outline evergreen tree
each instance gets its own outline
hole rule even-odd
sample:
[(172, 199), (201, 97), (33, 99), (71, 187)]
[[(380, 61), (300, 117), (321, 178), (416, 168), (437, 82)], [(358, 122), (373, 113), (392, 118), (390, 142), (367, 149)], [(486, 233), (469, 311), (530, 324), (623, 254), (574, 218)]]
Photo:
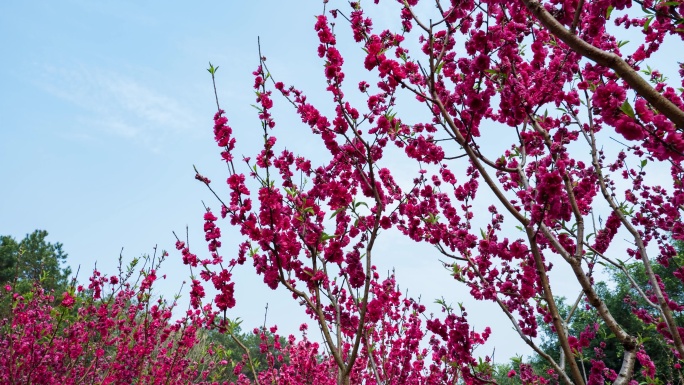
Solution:
[(65, 290), (68, 284), (71, 268), (65, 265), (67, 254), (63, 251), (61, 243), (51, 243), (46, 241), (49, 232), (42, 230), (36, 230), (32, 233), (27, 235), (23, 240), (19, 241), (10, 236), (0, 236), (0, 285), (4, 286), (9, 285), (13, 286), (16, 292), (23, 293), (28, 293), (35, 282), (40, 283), (44, 290), (49, 291), (53, 290), (58, 294)]
[[(620, 320), (624, 328), (630, 333), (639, 336), (639, 340), (655, 364), (657, 381), (664, 384), (684, 384), (684, 372), (676, 366), (671, 352), (672, 348), (665, 341), (658, 328), (659, 315), (633, 286), (627, 275), (614, 266), (607, 270), (612, 279), (608, 282), (597, 282), (595, 288), (614, 317)], [(560, 309), (561, 314), (565, 319), (569, 319), (568, 328), (569, 334), (579, 339), (583, 331), (598, 327), (595, 338), (591, 339), (588, 348), (584, 349), (583, 353), (574, 357), (587, 374), (591, 367), (591, 360), (596, 359), (595, 354), (598, 348), (603, 355), (602, 359), (608, 368), (618, 371), (622, 363), (623, 348), (605, 325), (601, 322), (596, 310), (588, 306), (582, 301), (575, 307), (562, 298)], [(658, 264), (653, 264), (654, 271), (660, 277), (671, 300), (680, 303), (684, 300), (684, 292), (681, 281), (673, 275), (684, 258), (681, 245), (678, 245), (679, 254), (668, 267)], [(557, 360), (561, 354), (556, 333), (551, 330), (551, 325), (542, 322), (542, 349)], [(642, 283), (647, 281), (643, 264), (637, 262), (625, 266), (626, 270), (635, 282)], [(548, 368), (544, 359), (539, 356), (533, 356), (531, 361), (539, 373)], [(645, 381), (640, 372), (640, 365), (637, 361), (635, 369), (635, 379)], [(651, 317), (653, 323), (644, 323), (634, 312), (642, 313), (642, 318)], [(684, 322), (684, 316), (680, 311), (674, 314), (679, 323)], [(645, 284), (646, 296), (651, 295), (650, 286)]]

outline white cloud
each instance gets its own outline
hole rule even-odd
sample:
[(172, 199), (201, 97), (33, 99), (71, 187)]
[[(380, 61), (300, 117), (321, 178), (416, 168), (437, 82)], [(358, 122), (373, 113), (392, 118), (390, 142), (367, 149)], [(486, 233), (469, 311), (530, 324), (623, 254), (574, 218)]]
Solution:
[(184, 106), (181, 102), (158, 91), (150, 81), (134, 78), (129, 75), (80, 65), (71, 67), (45, 67), (38, 85), (51, 94), (79, 108), (75, 121), (86, 122), (82, 130), (94, 130), (126, 139), (142, 145), (157, 149), (168, 139), (188, 132), (198, 121), (190, 109)]

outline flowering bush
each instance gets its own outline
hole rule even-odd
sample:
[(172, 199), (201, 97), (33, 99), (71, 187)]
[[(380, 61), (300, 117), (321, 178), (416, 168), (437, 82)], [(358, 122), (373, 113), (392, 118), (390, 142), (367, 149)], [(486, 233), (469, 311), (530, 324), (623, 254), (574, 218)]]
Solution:
[[(79, 285), (63, 293), (46, 292), (37, 283), (29, 294), (22, 296), (9, 285), (3, 288), (2, 296), (11, 298), (11, 314), (0, 322), (0, 383), (7, 384), (173, 384), (204, 383), (197, 367), (199, 363), (188, 359), (188, 354), (195, 343), (199, 317), (197, 312), (190, 311), (180, 320), (172, 321), (172, 312), (175, 306), (160, 299), (154, 301), (152, 291), (159, 265), (154, 259), (147, 259), (152, 265), (143, 267), (137, 281), (133, 279), (137, 261), (130, 265), (128, 272), (106, 277), (95, 269), (87, 287)], [(55, 295), (62, 300), (53, 306)], [(213, 365), (205, 365), (209, 370)]]
[[(337, 384), (346, 380), (351, 383), (376, 384), (428, 384), (433, 385), (451, 383), (462, 377), (471, 380), (490, 379), (493, 372), (489, 362), (472, 362), (472, 350), (487, 339), (488, 329), (482, 334), (471, 331), (465, 321), (463, 309), (454, 310), (445, 306), (447, 316), (444, 322), (426, 316), (425, 307), (404, 296), (398, 290), (393, 276), (381, 281), (374, 280), (370, 290), (374, 298), (368, 305), (368, 316), (362, 339), (362, 346), (348, 376), (341, 371), (333, 353), (326, 351), (319, 343), (307, 339), (307, 324), (302, 325), (303, 338), (297, 340), (292, 334), (285, 341), (277, 334), (277, 327), (254, 329), (253, 333), (261, 339), (260, 348), (261, 356), (265, 355), (266, 367), (258, 365), (245, 345), (238, 343), (244, 353), (240, 362), (222, 362), (233, 366), (233, 373), (238, 377), (233, 383), (242, 385), (253, 384)], [(340, 335), (339, 323), (332, 323), (336, 328), (335, 335), (340, 339), (340, 349), (338, 353), (345, 357), (352, 353), (354, 337)], [(426, 328), (431, 331), (432, 337), (427, 344), (421, 344), (426, 338)], [(233, 335), (234, 324), (228, 325), (224, 324), (226, 333)], [(345, 301), (344, 309), (350, 307), (350, 301)], [(227, 376), (215, 376), (216, 370), (209, 376), (222, 377)], [(443, 341), (452, 341), (448, 345)], [(424, 324), (424, 317), (429, 320)], [(345, 296), (351, 300), (353, 296)]]
[[(632, 307), (642, 321), (657, 329), (676, 365), (684, 358), (683, 330), (677, 320), (684, 305), (671, 300), (653, 265), (677, 266), (676, 277), (683, 282), (683, 265), (670, 240), (683, 240), (684, 108), (681, 65), (672, 83), (656, 67), (654, 56), (664, 44), (681, 41), (684, 5), (681, 1), (601, 0), (436, 1), (434, 13), (423, 14), (417, 0), (399, 0), (395, 29), (378, 30), (359, 2), (349, 2), (350, 8), (324, 10), (313, 25), (319, 40), (317, 52), (324, 63), (324, 77), (334, 112), (328, 117), (298, 89), (273, 78), (263, 56), (254, 75), (257, 107), (264, 139), (263, 149), (252, 156), (237, 156), (239, 147), (217, 98), (214, 133), (223, 160), (228, 164), (227, 197), (199, 171), (196, 177), (218, 197), (220, 210), (205, 212), (205, 232), (211, 258), (200, 259), (180, 240), (177, 245), (186, 263), (203, 271), (193, 283), (193, 308), (208, 311), (209, 319), (235, 305), (231, 269), (249, 261), (271, 289), (287, 289), (319, 326), (336, 376), (324, 370), (330, 383), (484, 383), (491, 380), (491, 364), (473, 358), (473, 347), (486, 340), (490, 330), (477, 333), (468, 325), (465, 312), (455, 312), (444, 304), (445, 316), (420, 322), (420, 305), (399, 300), (393, 278), (383, 282), (374, 269), (376, 239), (392, 227), (414, 241), (432, 244), (456, 279), (466, 285), (474, 298), (496, 303), (524, 342), (548, 362), (550, 372), (537, 373), (525, 363), (507, 373), (525, 383), (625, 384), (639, 377), (653, 383), (658, 373), (638, 336), (611, 313), (594, 287), (597, 265), (612, 265), (628, 278), (646, 305)], [(571, 336), (567, 327), (573, 312), (562, 317), (553, 290), (557, 283), (549, 274), (554, 265), (565, 267), (578, 286), (577, 304), (596, 310), (597, 321), (621, 347), (621, 366), (606, 367), (600, 350), (588, 351), (588, 340), (597, 337), (593, 328)], [(317, 164), (277, 145), (278, 126), (272, 112), (277, 94), (292, 106), (331, 160)], [(368, 79), (348, 88), (337, 36), (339, 26), (348, 26), (351, 37), (364, 49), (364, 59), (351, 65), (364, 70)], [(234, 258), (223, 259), (218, 213), (245, 236)], [(540, 320), (551, 325), (561, 348), (560, 358), (541, 351), (536, 340)], [(210, 282), (219, 292), (211, 305), (202, 305), (203, 282)], [(415, 171), (399, 168), (389, 153), (402, 153), (416, 164)], [(636, 280), (624, 266), (632, 260), (644, 264), (645, 278)], [(425, 115), (398, 103), (399, 97), (412, 97)], [(630, 32), (630, 45), (616, 36), (618, 27)], [(262, 377), (266, 382), (287, 383), (286, 377)], [(506, 150), (492, 150), (492, 143), (506, 141)]]

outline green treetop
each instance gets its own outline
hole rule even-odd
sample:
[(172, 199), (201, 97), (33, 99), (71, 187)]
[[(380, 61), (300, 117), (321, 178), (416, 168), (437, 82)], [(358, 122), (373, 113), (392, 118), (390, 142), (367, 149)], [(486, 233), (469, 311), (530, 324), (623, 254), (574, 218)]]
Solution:
[(46, 241), (49, 232), (43, 230), (36, 230), (18, 242), (11, 236), (0, 236), (0, 282), (1, 286), (10, 285), (14, 286), (16, 292), (24, 293), (29, 291), (34, 282), (39, 282), (46, 291), (55, 290), (56, 294), (66, 289), (71, 271), (70, 267), (65, 266), (67, 254), (62, 249), (62, 243), (51, 243)]

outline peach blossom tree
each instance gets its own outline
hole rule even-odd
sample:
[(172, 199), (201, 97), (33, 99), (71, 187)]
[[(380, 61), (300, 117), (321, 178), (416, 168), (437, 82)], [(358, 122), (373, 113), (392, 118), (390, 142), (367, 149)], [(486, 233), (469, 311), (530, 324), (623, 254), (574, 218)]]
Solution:
[[(658, 373), (640, 339), (609, 311), (594, 285), (603, 264), (613, 266), (629, 279), (640, 301), (632, 309), (642, 322), (657, 329), (679, 371), (684, 354), (681, 314), (684, 304), (672, 300), (653, 266), (676, 266), (675, 277), (684, 282), (684, 263), (671, 242), (684, 240), (681, 214), (683, 210), (684, 110), (681, 63), (656, 59), (669, 47), (682, 47), (684, 2), (680, 1), (624, 0), (480, 0), (440, 1), (400, 0), (397, 7), (384, 0), (381, 12), (394, 12), (395, 25), (380, 31), (359, 2), (326, 1), (314, 24), (327, 99), (312, 101), (294, 85), (287, 85), (270, 72), (262, 55), (253, 76), (264, 147), (255, 154), (243, 154), (225, 115), (240, 106), (220, 107), (218, 95), (213, 134), (228, 168), (227, 185), (217, 184), (198, 172), (196, 176), (216, 196), (218, 208), (204, 213), (209, 258), (199, 258), (180, 239), (177, 244), (185, 263), (201, 272), (192, 283), (193, 307), (204, 311), (208, 324), (230, 331), (227, 311), (235, 305), (232, 270), (236, 265), (251, 264), (269, 288), (288, 290), (321, 331), (325, 355), (311, 341), (291, 342), (287, 349), (307, 350), (278, 369), (256, 375), (256, 383), (405, 384), (492, 383), (491, 357), (477, 358), (473, 350), (489, 338), (490, 328), (470, 326), (465, 309), (444, 305), (442, 317), (427, 315), (423, 306), (399, 292), (394, 276), (382, 277), (376, 269), (378, 238), (393, 228), (413, 241), (431, 244), (454, 278), (464, 284), (475, 299), (494, 302), (525, 344), (547, 361), (551, 371), (537, 374), (525, 363), (508, 374), (523, 383), (628, 384), (639, 378), (654, 383)], [(292, 106), (308, 131), (306, 141), (327, 150), (328, 160), (308, 159), (278, 145), (277, 137), (294, 134), (276, 124), (273, 108), (276, 101)], [(560, 314), (555, 290), (561, 279), (574, 281), (579, 292), (575, 304), (595, 313), (595, 323), (578, 335), (569, 334), (570, 315)], [(599, 349), (587, 349), (601, 326), (621, 345), (622, 365), (608, 368)], [(548, 355), (537, 345), (540, 322), (551, 325), (561, 348), (560, 359)], [(362, 61), (346, 62), (337, 37), (348, 33), (365, 52)], [(223, 249), (219, 216), (243, 234), (236, 251)], [(632, 278), (624, 264), (635, 261), (644, 265), (645, 279)], [(208, 303), (202, 301), (207, 282), (219, 293)], [(415, 171), (396, 166), (398, 159), (415, 163)], [(351, 72), (366, 79), (350, 85), (347, 77)], [(559, 277), (549, 273), (561, 267), (570, 273)], [(503, 151), (490, 144), (505, 141)], [(322, 113), (322, 106), (331, 107), (332, 114)], [(209, 67), (213, 79), (218, 68)]]

